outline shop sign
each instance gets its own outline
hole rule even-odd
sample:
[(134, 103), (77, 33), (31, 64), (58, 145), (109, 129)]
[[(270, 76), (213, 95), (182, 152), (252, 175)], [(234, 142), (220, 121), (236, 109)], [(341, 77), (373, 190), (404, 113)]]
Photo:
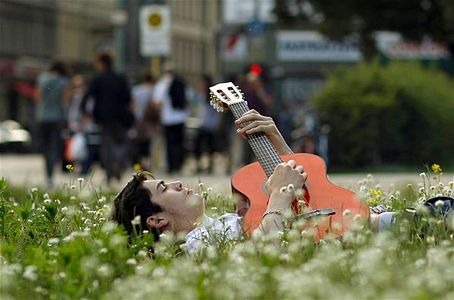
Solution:
[(319, 33), (314, 31), (278, 31), (276, 35), (276, 47), (277, 59), (281, 61), (334, 62), (357, 62), (363, 57), (356, 43), (347, 40), (339, 42), (329, 40)]

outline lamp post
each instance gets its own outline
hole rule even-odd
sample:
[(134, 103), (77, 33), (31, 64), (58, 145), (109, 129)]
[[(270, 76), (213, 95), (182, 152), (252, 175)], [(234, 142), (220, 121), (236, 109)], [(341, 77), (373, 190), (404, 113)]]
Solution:
[(114, 33), (115, 51), (116, 53), (115, 66), (118, 71), (123, 72), (125, 69), (125, 30), (124, 26), (128, 23), (128, 15), (125, 10), (125, 0), (117, 0), (117, 9), (112, 13), (111, 17), (111, 21), (115, 28)]

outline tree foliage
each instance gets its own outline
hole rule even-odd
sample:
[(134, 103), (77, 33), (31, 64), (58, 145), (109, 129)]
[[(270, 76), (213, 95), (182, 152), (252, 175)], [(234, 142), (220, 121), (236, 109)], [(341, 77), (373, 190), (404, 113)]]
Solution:
[(405, 164), (421, 166), (433, 162), (448, 164), (454, 163), (452, 152), (454, 145), (454, 86), (452, 80), (436, 70), (426, 69), (415, 63), (393, 63), (383, 66), (377, 62), (359, 64), (353, 68), (342, 68), (330, 74), (327, 85), (314, 99), (316, 107), (326, 123), (330, 125), (330, 155), (332, 164), (345, 167), (361, 167), (367, 165), (394, 164)]

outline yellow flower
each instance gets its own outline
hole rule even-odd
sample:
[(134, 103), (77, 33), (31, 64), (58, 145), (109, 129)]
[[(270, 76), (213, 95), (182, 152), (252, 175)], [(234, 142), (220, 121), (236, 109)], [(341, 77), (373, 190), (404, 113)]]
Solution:
[(74, 166), (72, 164), (68, 164), (67, 163), (66, 168), (69, 172), (72, 172), (74, 170)]
[(140, 164), (139, 163), (135, 163), (133, 167), (136, 172), (138, 172), (142, 170), (142, 168)]
[(381, 198), (384, 192), (378, 189), (370, 189), (369, 192), (370, 197), (368, 203), (369, 201), (369, 205), (374, 206), (379, 205), (380, 203)]
[(436, 164), (432, 164), (431, 169), (435, 174), (441, 173), (442, 171), (441, 167), (439, 166), (441, 165)]

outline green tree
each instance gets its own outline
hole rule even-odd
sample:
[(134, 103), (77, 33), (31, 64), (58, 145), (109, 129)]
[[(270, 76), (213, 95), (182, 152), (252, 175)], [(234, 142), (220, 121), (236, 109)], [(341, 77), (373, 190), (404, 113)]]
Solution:
[(454, 145), (454, 86), (452, 80), (439, 71), (424, 68), (416, 63), (393, 63), (383, 66), (376, 62), (371, 63), (362, 63), (352, 68), (342, 68), (328, 75), (328, 84), (314, 99), (317, 109), (324, 121), (332, 128), (329, 136), (330, 144), (330, 159), (333, 165), (355, 168), (367, 165), (396, 164), (404, 164), (420, 166), (434, 162), (453, 165), (454, 159), (452, 152)]

